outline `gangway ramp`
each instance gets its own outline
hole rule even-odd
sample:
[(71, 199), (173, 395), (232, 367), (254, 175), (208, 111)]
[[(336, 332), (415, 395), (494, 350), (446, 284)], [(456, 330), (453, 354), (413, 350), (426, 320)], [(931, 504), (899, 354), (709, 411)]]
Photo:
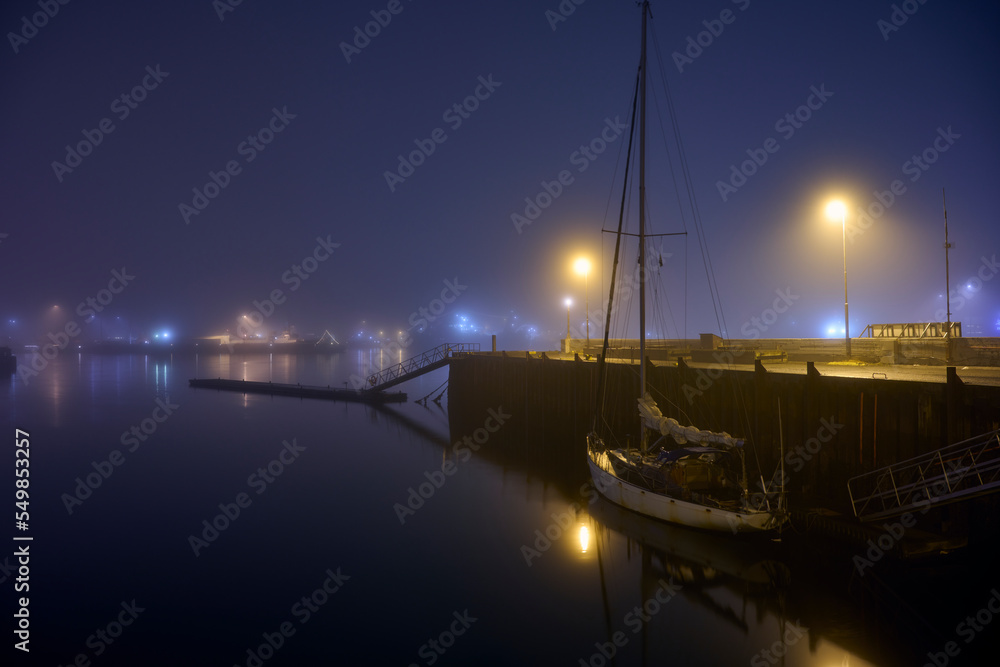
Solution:
[(965, 500), (1000, 490), (1000, 429), (852, 478), (847, 483), (855, 515), (863, 521), (873, 521)]
[(456, 356), (480, 351), (480, 343), (446, 343), (396, 364), (369, 376), (368, 381), (370, 390), (383, 390), (445, 366)]

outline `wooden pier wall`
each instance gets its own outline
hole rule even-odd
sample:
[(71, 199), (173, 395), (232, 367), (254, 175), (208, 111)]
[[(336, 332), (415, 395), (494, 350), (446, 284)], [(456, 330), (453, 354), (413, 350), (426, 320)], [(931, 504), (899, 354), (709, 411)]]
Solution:
[[(668, 366), (647, 364), (648, 385), (662, 412), (678, 421), (747, 438), (756, 446), (748, 449), (748, 465), (755, 469), (754, 449), (764, 478), (769, 479), (780, 463), (779, 401), (784, 433), (785, 469), (790, 497), (803, 504), (825, 507), (850, 514), (847, 479), (1000, 427), (1000, 388), (964, 384), (950, 368), (947, 383), (828, 377), (811, 370), (806, 376), (769, 372), (758, 362), (755, 371), (693, 368), (682, 363)], [(503, 405), (523, 427), (522, 433), (548, 433), (549, 439), (525, 437), (530, 446), (559, 449), (550, 455), (582, 458), (593, 415), (598, 365), (591, 361), (551, 360), (542, 355), (512, 356), (471, 355), (451, 361), (449, 399), (450, 412), (474, 414), (484, 406)], [(611, 421), (621, 430), (637, 434), (635, 399), (638, 383), (638, 365), (611, 363), (607, 365)]]

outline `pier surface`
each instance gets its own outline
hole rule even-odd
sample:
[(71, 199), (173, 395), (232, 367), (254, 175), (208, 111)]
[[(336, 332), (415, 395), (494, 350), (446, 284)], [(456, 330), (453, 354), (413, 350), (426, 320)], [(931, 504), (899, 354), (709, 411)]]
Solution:
[[(924, 365), (918, 364), (900, 365), (862, 362), (854, 363), (833, 361), (829, 362), (816, 362), (811, 365), (824, 377), (895, 380), (940, 383), (947, 382), (947, 365)], [(956, 366), (956, 372), (963, 383), (970, 384), (1000, 387), (1000, 367), (988, 366)], [(768, 373), (806, 375), (811, 363), (806, 361), (761, 360)], [(545, 357), (552, 360), (572, 361), (576, 358), (575, 353), (545, 352)], [(721, 364), (714, 362), (700, 362), (685, 360), (687, 366), (694, 369), (710, 369), (719, 368)], [(755, 370), (755, 363), (731, 363), (724, 367), (731, 370), (751, 372)], [(654, 366), (677, 366), (676, 360), (650, 361)], [(539, 359), (542, 353), (506, 352), (507, 356), (515, 357), (530, 354)], [(596, 356), (588, 359), (581, 356), (581, 361), (596, 363)]]

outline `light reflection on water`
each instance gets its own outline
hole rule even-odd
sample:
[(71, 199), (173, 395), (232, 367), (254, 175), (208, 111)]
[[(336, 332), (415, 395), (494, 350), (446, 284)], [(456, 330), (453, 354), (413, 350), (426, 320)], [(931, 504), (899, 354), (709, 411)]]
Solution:
[(607, 620), (611, 623), (601, 644), (614, 639), (614, 632), (621, 632), (621, 658), (640, 665), (641, 654), (661, 656), (665, 660), (675, 651), (678, 637), (696, 638), (700, 643), (700, 664), (781, 664), (826, 666), (846, 664), (864, 666), (873, 664), (823, 633), (816, 633), (803, 618), (804, 609), (794, 609), (788, 598), (790, 586), (796, 585), (796, 573), (780, 560), (779, 552), (769, 541), (733, 542), (731, 538), (692, 531), (650, 521), (600, 499), (592, 505), (591, 527)]
[[(319, 574), (339, 564), (353, 580), (267, 664), (314, 664), (331, 655), (355, 664), (425, 664), (418, 649), (445, 628), (453, 611), (467, 609), (480, 620), (441, 660), (441, 664), (600, 664), (601, 650), (614, 650), (617, 665), (838, 665), (901, 664), (906, 634), (846, 593), (850, 561), (813, 558), (764, 541), (736, 540), (656, 523), (605, 502), (580, 496), (587, 467), (541, 456), (556, 445), (528, 432), (516, 416), (468, 458), (454, 445), (483, 424), (486, 412), (447, 418), (443, 409), (409, 403), (389, 408), (191, 389), (186, 379), (211, 376), (338, 387), (378, 354), (365, 351), (339, 355), (79, 355), (57, 360), (26, 388), (15, 378), (1, 390), (16, 426), (30, 429), (37, 454), (38, 527), (47, 581), (35, 608), (55, 664), (69, 664), (100, 619), (126, 598), (149, 601), (149, 621), (106, 655), (108, 665), (128, 656), (150, 659), (143, 646), (163, 645), (164, 657), (180, 664), (188, 649), (175, 637), (192, 632), (206, 664), (245, 664), (247, 647), (288, 618), (289, 604), (316, 587)], [(247, 487), (247, 476), (277, 457), (284, 441), (293, 438), (306, 448), (301, 461), (290, 465), (201, 556), (193, 557), (186, 538)], [(70, 517), (60, 499), (118, 448), (121, 434), (150, 416), (157, 397), (179, 407)], [(444, 369), (403, 386), (415, 398), (435, 389), (447, 375)], [(421, 506), (402, 523), (395, 505), (405, 505), (415, 492)], [(663, 582), (680, 586), (664, 603)], [(539, 552), (527, 564), (525, 548)]]

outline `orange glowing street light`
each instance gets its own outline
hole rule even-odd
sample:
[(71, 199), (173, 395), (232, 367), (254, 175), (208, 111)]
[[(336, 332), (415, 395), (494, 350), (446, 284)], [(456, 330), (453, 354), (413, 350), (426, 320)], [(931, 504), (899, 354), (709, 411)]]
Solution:
[(836, 220), (839, 218), (842, 225), (843, 235), (843, 259), (844, 285), (845, 327), (845, 345), (847, 358), (851, 357), (851, 344), (849, 328), (847, 285), (846, 229), (846, 207), (844, 203), (838, 200), (834, 200), (827, 205), (826, 210), (826, 216), (832, 220)]
[(585, 524), (581, 524), (579, 531), (579, 540), (582, 554), (586, 554), (588, 550), (590, 540), (590, 536), (589, 529)]
[(585, 305), (586, 327), (586, 344), (588, 348), (590, 344), (589, 335), (589, 274), (591, 267), (591, 261), (585, 257), (581, 257), (576, 259), (573, 265), (574, 271), (578, 274), (582, 274), (585, 279)]

